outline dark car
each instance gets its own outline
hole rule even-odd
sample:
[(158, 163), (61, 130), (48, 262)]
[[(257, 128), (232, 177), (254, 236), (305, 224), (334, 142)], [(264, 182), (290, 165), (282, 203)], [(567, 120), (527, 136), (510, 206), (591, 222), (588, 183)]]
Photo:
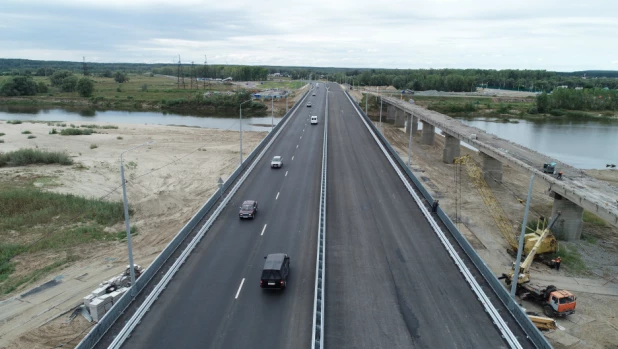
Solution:
[(260, 287), (264, 289), (285, 289), (287, 285), (287, 281), (290, 270), (290, 259), (288, 255), (283, 253), (274, 253), (265, 257), (265, 262), (260, 281)]
[(308, 107), (312, 107), (312, 103), (310, 102), (308, 102), (306, 106)]
[(246, 202), (245, 200), (240, 208), (239, 217), (240, 218), (251, 218), (253, 219), (258, 210), (258, 205), (257, 201), (251, 200), (246, 200)]

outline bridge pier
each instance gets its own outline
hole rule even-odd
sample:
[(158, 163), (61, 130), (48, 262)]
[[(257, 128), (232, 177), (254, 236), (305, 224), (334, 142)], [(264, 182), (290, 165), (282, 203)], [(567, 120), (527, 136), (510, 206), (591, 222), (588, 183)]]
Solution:
[(409, 118), (408, 116), (408, 121), (406, 124), (406, 134), (409, 134), (410, 130), (410, 127), (412, 127), (412, 131), (414, 135), (415, 134), (418, 132), (418, 118), (410, 114)]
[(389, 104), (387, 107), (387, 113), (386, 120), (393, 120), (395, 119), (396, 107), (393, 107), (395, 106)]
[(496, 182), (501, 184), (503, 175), (502, 163), (498, 160), (482, 152), (480, 152), (483, 162), (483, 168), (482, 168), (484, 176), (485, 181), (491, 186)]
[(395, 108), (395, 127), (402, 127), (404, 126), (406, 117), (405, 116), (405, 111), (401, 109), (397, 108)]
[(435, 127), (427, 122), (423, 122), (423, 126), (421, 136), (421, 144), (428, 145), (432, 145), (434, 144), (435, 132)]
[(554, 217), (557, 211), (561, 211), (561, 215), (556, 223), (553, 227), (552, 230), (558, 239), (568, 241), (575, 240), (579, 240), (581, 236), (583, 224), (583, 217), (584, 209), (566, 198), (555, 192), (553, 194), (554, 198), (554, 202), (552, 210), (552, 217)]
[(457, 138), (452, 136), (445, 132), (445, 142), (443, 152), (443, 162), (451, 165), (454, 161), (454, 159), (460, 156), (460, 140)]

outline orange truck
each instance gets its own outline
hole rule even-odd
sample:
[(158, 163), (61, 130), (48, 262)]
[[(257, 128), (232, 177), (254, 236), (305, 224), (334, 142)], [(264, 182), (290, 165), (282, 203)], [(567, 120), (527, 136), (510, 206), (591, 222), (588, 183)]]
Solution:
[(523, 299), (534, 301), (543, 307), (543, 312), (546, 316), (551, 317), (566, 316), (575, 313), (576, 303), (576, 297), (571, 292), (564, 290), (558, 290), (555, 286), (551, 285), (544, 287), (536, 285), (530, 282), (517, 285), (517, 294)]

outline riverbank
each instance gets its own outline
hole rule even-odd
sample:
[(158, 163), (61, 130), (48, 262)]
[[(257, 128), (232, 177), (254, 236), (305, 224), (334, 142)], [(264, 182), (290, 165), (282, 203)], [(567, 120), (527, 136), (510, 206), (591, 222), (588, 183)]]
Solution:
[[(32, 165), (24, 167), (0, 167), (0, 185), (7, 187), (30, 186), (57, 193), (68, 193), (85, 197), (104, 197), (107, 201), (120, 202), (121, 198), (118, 162), (121, 152), (134, 146), (153, 140), (153, 144), (131, 151), (124, 156), (128, 198), (134, 213), (130, 224), (137, 226), (138, 235), (133, 238), (135, 262), (146, 267), (216, 189), (219, 177), (225, 179), (237, 168), (239, 156), (238, 132), (199, 128), (133, 124), (115, 124), (91, 122), (74, 122), (75, 127), (95, 125), (98, 133), (78, 136), (64, 136), (49, 133), (55, 127), (42, 123), (9, 124), (0, 121), (3, 137), (2, 152), (24, 148), (67, 152), (75, 162), (72, 166), (50, 165)], [(15, 270), (9, 278), (16, 278), (36, 274), (37, 278), (0, 297), (0, 348), (46, 348), (59, 346), (74, 347), (79, 341), (79, 334), (93, 325), (78, 316), (71, 324), (66, 322), (71, 310), (102, 281), (120, 273), (127, 264), (126, 242), (114, 240), (75, 246), (66, 250), (29, 253), (14, 257)], [(246, 155), (264, 138), (266, 132), (245, 132), (243, 136), (243, 150)], [(32, 240), (42, 236), (21, 237), (13, 232), (1, 232), (1, 240), (6, 244)], [(25, 291), (52, 279), (57, 280), (55, 286), (27, 295)], [(76, 259), (57, 268), (45, 268), (69, 254)], [(123, 223), (118, 223), (108, 228), (112, 235), (123, 230)], [(65, 225), (75, 223), (70, 219)]]

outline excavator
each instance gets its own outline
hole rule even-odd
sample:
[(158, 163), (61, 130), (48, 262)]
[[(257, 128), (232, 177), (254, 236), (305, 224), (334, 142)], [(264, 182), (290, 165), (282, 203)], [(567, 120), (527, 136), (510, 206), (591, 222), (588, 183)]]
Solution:
[(526, 258), (521, 264), (519, 274), (515, 280), (515, 272), (514, 267), (510, 273), (502, 275), (499, 279), (505, 279), (505, 283), (510, 286), (512, 282), (517, 282), (516, 293), (523, 299), (534, 301), (543, 307), (543, 313), (549, 317), (565, 316), (575, 313), (576, 301), (576, 297), (570, 292), (566, 290), (558, 290), (554, 285), (544, 286), (538, 285), (531, 282), (529, 269), (533, 261), (538, 249), (541, 245), (545, 236), (557, 220), (561, 214), (559, 211), (556, 216), (545, 229)]

